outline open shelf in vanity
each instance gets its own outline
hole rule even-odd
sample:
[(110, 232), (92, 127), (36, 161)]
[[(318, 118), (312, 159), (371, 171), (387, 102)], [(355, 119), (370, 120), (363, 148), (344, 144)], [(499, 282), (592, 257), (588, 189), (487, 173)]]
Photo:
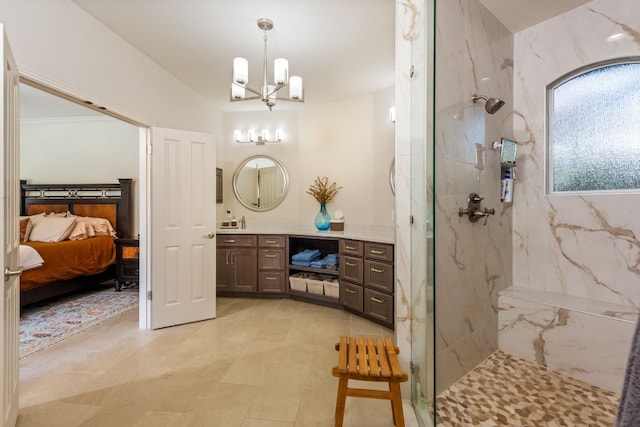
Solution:
[[(289, 252), (288, 257), (289, 263), (288, 268), (289, 272), (289, 276), (299, 273), (306, 273), (315, 274), (326, 277), (339, 277), (339, 271), (337, 267), (333, 269), (308, 267), (291, 264), (292, 256), (306, 249), (315, 250), (319, 250), (321, 259), (325, 257), (329, 254), (338, 254), (338, 238), (321, 236), (317, 237), (289, 235)], [(288, 292), (291, 297), (298, 299), (310, 300), (330, 306), (341, 307), (339, 297), (335, 297), (317, 293), (293, 289), (289, 285)]]

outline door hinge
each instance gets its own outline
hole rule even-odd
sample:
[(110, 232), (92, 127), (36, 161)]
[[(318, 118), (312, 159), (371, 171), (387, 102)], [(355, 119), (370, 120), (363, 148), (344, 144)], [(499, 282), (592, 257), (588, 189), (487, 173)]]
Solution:
[(410, 217), (410, 224), (414, 224), (414, 217), (412, 214)]
[(148, 155), (152, 155), (152, 145), (150, 142), (147, 146), (147, 153)]
[(414, 65), (411, 65), (410, 70), (409, 77), (412, 78), (414, 76), (415, 72), (415, 70)]
[(148, 291), (147, 292), (147, 298), (148, 300), (152, 300), (152, 291), (150, 290)]

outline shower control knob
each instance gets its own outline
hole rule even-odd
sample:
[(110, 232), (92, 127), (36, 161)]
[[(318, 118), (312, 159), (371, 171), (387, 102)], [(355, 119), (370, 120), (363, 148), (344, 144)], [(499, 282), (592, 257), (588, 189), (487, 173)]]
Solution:
[(469, 202), (474, 203), (480, 203), (484, 198), (475, 193), (473, 193), (470, 195)]

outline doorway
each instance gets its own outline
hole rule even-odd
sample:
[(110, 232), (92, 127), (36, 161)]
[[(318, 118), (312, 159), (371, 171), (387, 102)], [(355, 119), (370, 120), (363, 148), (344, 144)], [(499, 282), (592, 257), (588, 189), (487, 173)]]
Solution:
[[(144, 168), (140, 158), (146, 139), (140, 136), (147, 133), (147, 128), (124, 118), (111, 114), (89, 103), (84, 103), (67, 95), (28, 79), (21, 78), (20, 89), (20, 178), (32, 183), (60, 183), (71, 184), (94, 183), (117, 183), (119, 178), (129, 178), (133, 179), (132, 236), (138, 235), (140, 228), (141, 196), (141, 172)], [(139, 286), (141, 294), (145, 291)]]

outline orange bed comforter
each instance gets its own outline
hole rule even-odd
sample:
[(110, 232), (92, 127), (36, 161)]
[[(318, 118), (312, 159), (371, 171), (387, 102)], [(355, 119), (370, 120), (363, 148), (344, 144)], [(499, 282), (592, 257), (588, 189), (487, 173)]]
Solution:
[(20, 243), (33, 247), (39, 253), (44, 260), (44, 266), (35, 269), (24, 271), (21, 276), (20, 290), (23, 292), (43, 286), (56, 281), (72, 279), (77, 277), (95, 274), (102, 272), (115, 262), (115, 247), (114, 238), (110, 236), (99, 236), (87, 239), (71, 241), (67, 240), (55, 243), (41, 242), (24, 242)]

